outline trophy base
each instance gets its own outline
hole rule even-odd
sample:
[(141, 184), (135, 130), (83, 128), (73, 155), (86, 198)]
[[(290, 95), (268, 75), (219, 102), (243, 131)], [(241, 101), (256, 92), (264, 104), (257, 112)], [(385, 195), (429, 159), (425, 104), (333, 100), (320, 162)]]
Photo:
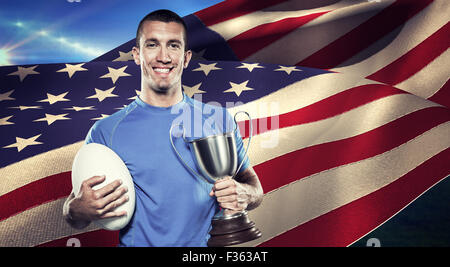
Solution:
[(249, 220), (246, 210), (237, 216), (233, 216), (229, 218), (215, 219), (212, 220), (212, 228), (209, 233), (211, 236), (207, 244), (210, 247), (221, 247), (234, 245), (244, 243), (249, 241), (254, 240), (262, 236), (261, 232), (255, 227), (255, 223)]

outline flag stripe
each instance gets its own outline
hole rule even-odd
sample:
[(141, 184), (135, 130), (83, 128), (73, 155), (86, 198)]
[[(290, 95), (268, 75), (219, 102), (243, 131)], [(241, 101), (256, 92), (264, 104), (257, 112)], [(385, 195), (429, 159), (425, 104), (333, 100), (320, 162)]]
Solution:
[(390, 64), (374, 73), (366, 77), (366, 78), (392, 85), (395, 85), (407, 79), (428, 65), (432, 61), (446, 50), (448, 49), (450, 42), (450, 23), (447, 23), (424, 41), (396, 60)]
[[(354, 2), (340, 2), (327, 6), (301, 12), (297, 11), (294, 16), (299, 16), (308, 14), (312, 12), (319, 12), (333, 10), (315, 19), (295, 30), (290, 34), (258, 51), (245, 59), (246, 60), (256, 62), (269, 62), (279, 64), (293, 65), (313, 54), (331, 42), (336, 40), (373, 16), (377, 14), (384, 8), (394, 2), (394, 0), (390, 0), (375, 4), (366, 1)], [(210, 27), (226, 37), (240, 34), (235, 30), (229, 29), (225, 26), (234, 26), (223, 23)], [(261, 12), (260, 17), (267, 17), (265, 12)], [(278, 12), (280, 18), (280, 16), (285, 12)], [(248, 24), (243, 21), (242, 24)], [(248, 25), (244, 30), (247, 30)]]
[[(294, 126), (275, 131), (269, 131), (256, 136), (252, 138), (249, 153), (250, 160), (254, 166), (287, 153), (320, 144), (327, 143), (353, 137), (375, 129), (385, 124), (396, 120), (406, 115), (419, 110), (439, 105), (429, 101), (424, 100), (416, 96), (407, 94), (401, 94), (387, 97), (370, 103), (337, 116), (324, 120), (316, 122)], [(375, 112), (378, 116), (372, 116)], [(362, 117), (366, 119), (361, 120)]]
[(71, 170), (74, 157), (77, 152), (85, 141), (79, 141), (79, 142), (48, 151), (35, 156), (15, 163), (2, 168), (0, 168), (0, 188), (0, 197), (5, 194), (14, 190), (20, 187), (36, 181), (42, 178), (47, 177)]
[(0, 247), (5, 246), (35, 246), (49, 241), (76, 234), (101, 229), (97, 225), (93, 223), (81, 230), (73, 229), (63, 218), (62, 211), (65, 198), (61, 198), (29, 209), (8, 218), (0, 222)]
[[(448, 68), (442, 67), (450, 61), (450, 49), (448, 49), (426, 66), (409, 78), (402, 82), (395, 85), (395, 87), (409, 92), (417, 95), (426, 99), (437, 93), (445, 82), (446, 82), (449, 76)], [(431, 79), (428, 77), (434, 77)]]
[(276, 114), (281, 114), (286, 113), (300, 109), (347, 90), (350, 88), (368, 84), (378, 84), (378, 82), (371, 81), (354, 75), (337, 73), (327, 73), (325, 74), (317, 75), (292, 84), (262, 97), (255, 101), (250, 102), (234, 107), (228, 109), (232, 114), (242, 110), (252, 114), (252, 118), (259, 118), (268, 117), (274, 115), (267, 107), (273, 104), (278, 104), (278, 111)]
[(441, 87), (441, 89), (432, 96), (429, 99), (429, 100), (440, 104), (445, 106), (450, 107), (450, 79), (448, 79), (446, 83)]
[[(380, 127), (362, 134), (349, 138), (313, 146), (309, 147), (285, 154), (253, 167), (260, 177), (265, 192), (272, 191), (279, 187), (315, 173), (375, 156), (390, 150), (412, 139), (438, 125), (449, 120), (449, 114), (447, 109), (442, 107), (432, 107), (414, 112)], [(376, 141), (389, 135), (390, 137), (382, 143)], [(271, 177), (278, 177), (278, 179), (271, 179)], [(339, 153), (346, 150), (345, 154)], [(415, 122), (421, 121), (420, 125)]]
[(303, 25), (330, 11), (324, 11), (297, 17), (283, 19), (272, 23), (268, 23), (255, 27), (236, 36), (227, 41), (229, 45), (233, 50), (238, 58), (242, 60), (248, 57), (252, 54), (270, 44), (278, 40)]
[(206, 26), (209, 26), (247, 14), (256, 11), (263, 9), (267, 7), (281, 3), (287, 0), (271, 0), (259, 1), (237, 0), (232, 1), (224, 1), (208, 8), (199, 11), (194, 13), (198, 17), (199, 17)]
[[(387, 96), (407, 93), (393, 87), (379, 84), (371, 84), (367, 85), (363, 85), (351, 88), (345, 91), (324, 99), (301, 109), (284, 114), (280, 116), (276, 115), (271, 117), (257, 119), (253, 121), (253, 134), (259, 134), (259, 130), (270, 130), (259, 127), (260, 122), (270, 121), (275, 119), (279, 119), (279, 128), (283, 128), (295, 125), (312, 122), (325, 119), (345, 112), (370, 102)], [(244, 138), (248, 138), (249, 120), (245, 121), (239, 122), (240, 129), (245, 129), (248, 131), (241, 133)]]
[[(419, 45), (448, 22), (448, 12), (450, 12), (450, 6), (444, 1), (435, 1), (406, 22), (405, 24), (383, 37), (368, 48), (362, 51), (353, 57), (331, 70), (342, 73), (353, 73), (362, 76), (367, 76), (375, 72), (384, 67), (410, 50)], [(433, 77), (448, 76), (446, 72), (444, 73), (439, 66), (430, 66), (434, 71), (427, 72), (426, 77), (422, 77), (421, 79), (426, 81), (426, 85), (419, 85), (418, 87), (425, 89), (430, 82), (434, 82), (434, 79), (428, 79), (427, 77)], [(403, 87), (396, 85), (396, 87), (414, 93), (410, 90), (418, 90), (415, 85)]]
[(24, 186), (18, 188), (4, 195), (0, 196), (0, 221), (28, 209), (47, 202), (68, 196), (70, 193), (72, 188), (71, 179), (71, 172), (70, 171), (49, 176), (30, 183)]
[(326, 69), (330, 69), (335, 67), (364, 49), (368, 47), (373, 43), (404, 23), (409, 19), (429, 5), (433, 0), (399, 0), (397, 1), (363, 23), (340, 38), (332, 42), (307, 58), (297, 63), (297, 65)]
[[(244, 32), (260, 26), (264, 24), (268, 24), (285, 19), (299, 17), (314, 13), (325, 12), (336, 9), (347, 8), (349, 4), (348, 0), (346, 1), (340, 1), (331, 5), (325, 6), (320, 6), (320, 3), (315, 3), (311, 5), (311, 3), (301, 2), (294, 3), (298, 6), (295, 8), (285, 6), (288, 5), (292, 5), (292, 1), (288, 1), (281, 4), (247, 14), (233, 19), (209, 26), (208, 28), (213, 31), (220, 33), (224, 40), (228, 40)], [(351, 7), (356, 6), (355, 2), (350, 2)], [(307, 7), (314, 7), (311, 9)], [(365, 0), (358, 0), (363, 1)]]
[(368, 195), (340, 207), (332, 211), (298, 226), (259, 245), (262, 246), (346, 246), (363, 236), (390, 218), (394, 214), (402, 209), (425, 191), (449, 175), (450, 169), (449, 165), (447, 164), (450, 157), (450, 149), (449, 148), (437, 154), (414, 169), (393, 182)]
[(71, 241), (70, 238), (76, 238), (80, 243), (78, 244), (82, 247), (106, 247), (117, 246), (119, 237), (119, 231), (111, 231), (100, 229), (102, 230), (96, 230), (74, 235), (54, 240), (37, 245), (37, 247), (58, 247), (73, 246), (75, 241)]

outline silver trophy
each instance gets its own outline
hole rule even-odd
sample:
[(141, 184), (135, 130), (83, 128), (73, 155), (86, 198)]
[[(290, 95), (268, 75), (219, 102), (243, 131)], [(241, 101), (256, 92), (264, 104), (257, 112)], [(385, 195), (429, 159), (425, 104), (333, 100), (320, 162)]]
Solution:
[[(185, 134), (185, 130), (182, 124), (173, 124), (169, 132), (171, 144), (178, 157), (187, 169), (196, 177), (212, 184), (218, 180), (226, 176), (230, 176), (234, 179), (241, 168), (244, 160), (238, 165), (238, 160), (235, 133), (238, 129), (236, 117), (239, 113), (245, 113), (249, 118), (250, 132), (248, 144), (245, 152), (244, 159), (247, 154), (250, 144), (252, 136), (252, 120), (249, 114), (244, 111), (239, 111), (234, 116), (234, 122), (235, 126), (233, 131), (204, 137), (192, 140), (187, 140)], [(255, 226), (254, 222), (250, 221), (245, 210), (240, 212), (230, 211), (226, 209), (222, 209), (212, 218), (212, 228), (209, 233), (211, 237), (208, 242), (208, 246), (226, 246), (238, 244), (250, 241), (260, 237), (261, 233)], [(195, 163), (200, 173), (197, 172), (186, 163), (176, 148), (173, 141), (172, 133), (174, 126), (179, 126), (183, 127), (183, 138), (186, 144), (188, 145)]]

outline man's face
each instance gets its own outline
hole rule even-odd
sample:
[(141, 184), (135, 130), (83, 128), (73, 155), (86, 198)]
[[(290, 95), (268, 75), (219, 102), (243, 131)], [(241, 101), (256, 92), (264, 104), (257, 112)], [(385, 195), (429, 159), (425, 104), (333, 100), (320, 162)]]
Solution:
[(144, 86), (158, 93), (164, 93), (176, 90), (181, 90), (181, 76), (184, 68), (186, 68), (191, 58), (191, 51), (185, 51), (185, 45), (183, 36), (184, 30), (183, 25), (173, 22), (147, 21), (143, 24), (139, 42), (140, 48), (134, 47), (133, 52), (135, 63), (141, 66), (141, 70)]

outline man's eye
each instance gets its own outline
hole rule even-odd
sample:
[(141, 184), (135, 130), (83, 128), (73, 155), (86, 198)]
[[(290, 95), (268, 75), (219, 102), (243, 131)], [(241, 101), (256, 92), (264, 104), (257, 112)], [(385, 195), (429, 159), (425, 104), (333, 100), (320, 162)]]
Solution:
[(174, 43), (169, 46), (172, 48), (178, 48), (176, 49), (180, 48), (180, 45), (176, 43)]
[(154, 43), (148, 43), (147, 42), (146, 47), (153, 48), (151, 47), (156, 47), (156, 44)]

